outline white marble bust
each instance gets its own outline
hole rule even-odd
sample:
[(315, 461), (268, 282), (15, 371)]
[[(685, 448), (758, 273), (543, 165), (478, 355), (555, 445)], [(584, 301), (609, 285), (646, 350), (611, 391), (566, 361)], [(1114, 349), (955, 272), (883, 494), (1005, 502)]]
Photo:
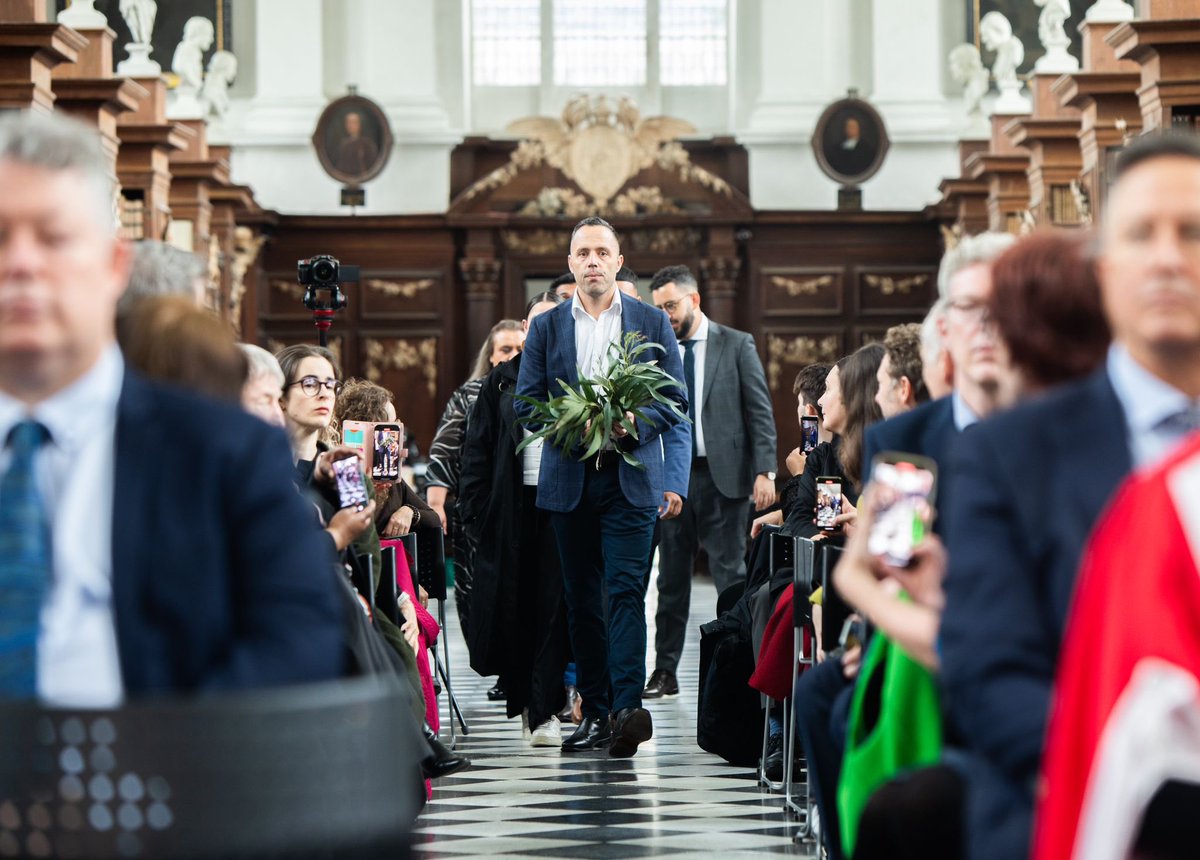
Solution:
[(180, 78), (180, 87), (186, 86), (198, 93), (203, 83), (203, 54), (211, 47), (214, 40), (214, 30), (212, 22), (205, 18), (197, 16), (188, 19), (184, 26), (183, 39), (177, 47), (173, 56), (172, 69)]

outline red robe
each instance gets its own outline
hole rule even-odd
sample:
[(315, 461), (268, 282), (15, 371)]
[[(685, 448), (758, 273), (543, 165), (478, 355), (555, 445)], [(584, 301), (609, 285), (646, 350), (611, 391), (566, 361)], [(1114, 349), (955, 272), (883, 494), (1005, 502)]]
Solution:
[(1200, 783), (1200, 553), (1200, 437), (1194, 438), (1160, 466), (1127, 480), (1098, 525), (1086, 550), (1060, 659), (1045, 748), (1035, 825), (1033, 860), (1104, 860), (1126, 857), (1136, 837), (1141, 816), (1158, 787), (1168, 779)]

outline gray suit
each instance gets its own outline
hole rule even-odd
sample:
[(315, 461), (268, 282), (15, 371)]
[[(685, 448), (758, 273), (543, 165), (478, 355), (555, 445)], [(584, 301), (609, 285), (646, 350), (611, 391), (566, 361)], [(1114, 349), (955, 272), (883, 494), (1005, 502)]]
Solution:
[(680, 658), (689, 613), (691, 582), (697, 550), (703, 545), (718, 593), (746, 576), (744, 556), (748, 527), (749, 500), (757, 474), (776, 471), (777, 443), (773, 413), (763, 368), (751, 335), (710, 321), (703, 367), (700, 424), (708, 457), (693, 460), (688, 491), (680, 516), (662, 522), (658, 581), (658, 608), (656, 618), (656, 668), (675, 673)]

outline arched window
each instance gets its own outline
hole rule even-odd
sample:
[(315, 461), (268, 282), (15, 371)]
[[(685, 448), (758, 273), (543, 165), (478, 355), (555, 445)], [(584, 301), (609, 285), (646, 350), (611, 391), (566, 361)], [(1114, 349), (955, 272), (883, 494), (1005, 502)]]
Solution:
[(586, 0), (471, 0), (472, 79), (476, 87), (520, 86), (657, 88), (661, 87), (726, 86), (729, 60), (729, 0)]

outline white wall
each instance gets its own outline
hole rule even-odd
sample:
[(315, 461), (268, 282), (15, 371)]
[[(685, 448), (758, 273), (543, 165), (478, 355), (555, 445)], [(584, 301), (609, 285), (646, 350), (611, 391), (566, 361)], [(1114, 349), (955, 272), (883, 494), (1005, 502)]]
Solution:
[[(466, 134), (501, 135), (508, 121), (532, 114), (557, 115), (568, 94), (548, 87), (473, 91), (464, 75), (466, 0), (239, 0), (238, 18), (246, 29), (237, 46), (246, 73), (234, 88), (234, 113), (216, 132), (234, 145), (234, 179), (252, 186), (261, 204), (286, 213), (344, 213), (338, 201), (339, 185), (321, 171), (310, 142), (321, 108), (351, 85), (383, 106), (392, 124), (397, 146), (384, 173), (366, 186), (368, 204), (361, 214), (443, 212), (449, 200), (449, 151)], [(690, 120), (704, 136), (733, 133), (750, 151), (751, 201), (761, 209), (822, 209), (836, 206), (837, 185), (818, 171), (809, 140), (822, 109), (854, 87), (881, 111), (893, 144), (882, 170), (863, 186), (867, 209), (914, 209), (936, 200), (939, 180), (956, 172), (955, 142), (963, 123), (961, 100), (948, 84), (944, 57), (965, 32), (960, 0), (735, 0), (731, 42), (730, 88), (725, 93), (668, 88), (645, 96), (644, 113), (663, 111)]]

